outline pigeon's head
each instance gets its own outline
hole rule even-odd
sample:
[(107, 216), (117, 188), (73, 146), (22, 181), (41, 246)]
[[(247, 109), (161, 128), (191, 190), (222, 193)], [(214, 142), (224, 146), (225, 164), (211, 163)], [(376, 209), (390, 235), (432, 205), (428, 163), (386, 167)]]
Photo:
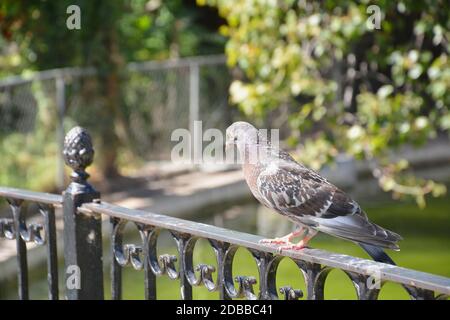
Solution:
[(233, 145), (237, 145), (238, 149), (243, 149), (244, 146), (249, 145), (253, 145), (258, 144), (258, 130), (252, 125), (246, 122), (239, 121), (232, 124), (226, 130), (226, 147), (228, 148)]

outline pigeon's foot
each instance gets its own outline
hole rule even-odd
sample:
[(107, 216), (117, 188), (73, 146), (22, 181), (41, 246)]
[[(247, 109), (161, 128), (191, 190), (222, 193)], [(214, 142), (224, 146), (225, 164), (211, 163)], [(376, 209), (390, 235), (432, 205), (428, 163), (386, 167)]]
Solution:
[(305, 237), (297, 243), (296, 244), (288, 242), (290, 244), (283, 246), (277, 248), (278, 253), (280, 253), (283, 251), (289, 250), (294, 251), (299, 251), (305, 248), (310, 240), (317, 234), (317, 231), (310, 229), (308, 229), (308, 231)]
[(283, 246), (278, 247), (277, 250), (280, 254), (283, 251), (289, 250), (294, 251), (299, 251), (303, 249), (307, 246), (307, 241), (301, 240), (298, 244), (290, 243), (289, 245)]
[(282, 244), (288, 245), (291, 244), (292, 239), (304, 233), (304, 228), (300, 228), (287, 235), (280, 238), (268, 239), (263, 239), (258, 242), (261, 244), (273, 244), (277, 245)]
[(261, 244), (276, 244), (274, 245), (283, 244), (288, 244), (289, 242), (287, 238), (281, 237), (283, 238), (266, 239), (263, 239), (258, 242)]

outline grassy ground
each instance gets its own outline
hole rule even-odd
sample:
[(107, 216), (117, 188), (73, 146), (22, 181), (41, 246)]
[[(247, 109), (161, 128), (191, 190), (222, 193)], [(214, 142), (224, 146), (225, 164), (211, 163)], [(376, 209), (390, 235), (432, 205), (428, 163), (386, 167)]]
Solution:
[[(401, 252), (388, 252), (399, 266), (445, 276), (450, 278), (450, 197), (438, 199), (431, 199), (424, 210), (418, 209), (415, 203), (393, 202), (392, 201), (373, 204), (368, 203), (362, 204), (373, 221), (399, 233), (405, 238), (400, 244)], [(342, 271), (334, 270), (328, 276), (325, 288), (325, 299), (356, 299), (355, 291), (348, 277)], [(362, 249), (352, 243), (324, 235), (319, 235), (310, 242), (311, 247), (367, 258)], [(125, 269), (123, 279), (123, 299), (140, 299), (144, 298), (143, 271), (134, 271), (131, 267)], [(305, 285), (299, 270), (292, 260), (285, 258), (280, 264), (277, 275), (277, 287), (288, 285), (305, 290)], [(235, 257), (235, 262), (233, 266), (233, 275), (257, 276), (257, 267), (250, 253), (241, 247)], [(158, 299), (179, 299), (179, 281), (164, 276), (157, 279), (157, 291)], [(199, 240), (194, 252), (194, 264), (203, 263), (216, 265), (213, 252), (205, 240)], [(380, 295), (380, 299), (408, 299), (407, 294), (401, 286), (390, 283), (383, 285)], [(46, 299), (46, 281), (31, 281), (31, 297), (35, 299)], [(218, 293), (210, 293), (204, 287), (193, 289), (194, 299), (218, 299)], [(110, 297), (109, 271), (105, 270), (105, 286), (106, 296)], [(175, 246), (171, 246), (158, 252), (175, 254)], [(45, 280), (45, 269), (40, 273)], [(259, 289), (256, 284), (255, 293)]]

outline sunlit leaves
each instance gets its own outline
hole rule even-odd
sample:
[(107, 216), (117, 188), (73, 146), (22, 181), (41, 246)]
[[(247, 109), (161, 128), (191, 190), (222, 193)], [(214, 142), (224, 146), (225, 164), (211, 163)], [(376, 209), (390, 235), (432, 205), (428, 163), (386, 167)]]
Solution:
[(435, 197), (441, 196), (445, 194), (447, 190), (445, 185), (437, 183), (431, 180), (422, 179), (410, 174), (405, 174), (403, 171), (408, 168), (409, 164), (406, 160), (401, 160), (397, 162), (386, 164), (383, 166), (375, 169), (375, 174), (378, 179), (380, 187), (387, 192), (392, 192), (394, 198), (401, 198), (406, 195), (410, 195), (414, 196), (419, 207), (424, 208), (426, 204), (425, 201), (425, 195), (430, 193)]
[(249, 116), (262, 117), (270, 110), (288, 104), (295, 107), (288, 119), (293, 132), (288, 144), (298, 147), (300, 158), (317, 169), (336, 155), (338, 150), (359, 158), (364, 158), (378, 164), (374, 173), (379, 180), (381, 188), (397, 197), (403, 194), (412, 195), (423, 206), (425, 194), (440, 195), (444, 189), (434, 182), (418, 179), (411, 174), (404, 174), (408, 169), (403, 161), (391, 165), (389, 151), (405, 144), (421, 144), (436, 136), (438, 130), (448, 130), (450, 126), (448, 107), (450, 103), (450, 63), (448, 58), (450, 34), (449, 10), (423, 2), (379, 2), (381, 17), (381, 30), (370, 30), (366, 24), (370, 1), (273, 1), (247, 0), (241, 1), (203, 0), (198, 3), (216, 6), (227, 21), (226, 34), (229, 38), (227, 46), (228, 63), (232, 66), (237, 66), (245, 73), (245, 78), (234, 82), (230, 88), (231, 100)]

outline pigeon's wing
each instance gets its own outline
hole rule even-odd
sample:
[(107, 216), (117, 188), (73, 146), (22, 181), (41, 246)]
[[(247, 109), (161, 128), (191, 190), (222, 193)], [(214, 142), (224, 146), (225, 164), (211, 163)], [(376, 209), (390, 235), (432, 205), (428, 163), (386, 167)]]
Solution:
[(352, 214), (359, 210), (359, 206), (343, 192), (330, 183), (316, 172), (296, 163), (295, 164), (282, 161), (280, 162), (274, 162), (265, 167), (258, 176), (257, 183), (258, 190), (265, 202), (270, 204), (275, 210), (286, 213), (287, 215), (312, 216), (326, 218), (330, 218)]
[(342, 191), (315, 172), (299, 164), (294, 164), (290, 162), (281, 161), (271, 163), (262, 170), (257, 180), (257, 188), (262, 199), (274, 209), (282, 214), (287, 216), (293, 220), (312, 227), (320, 231), (336, 236), (350, 240), (392, 248), (398, 247), (393, 243), (401, 239), (401, 237), (370, 222), (358, 204)]

